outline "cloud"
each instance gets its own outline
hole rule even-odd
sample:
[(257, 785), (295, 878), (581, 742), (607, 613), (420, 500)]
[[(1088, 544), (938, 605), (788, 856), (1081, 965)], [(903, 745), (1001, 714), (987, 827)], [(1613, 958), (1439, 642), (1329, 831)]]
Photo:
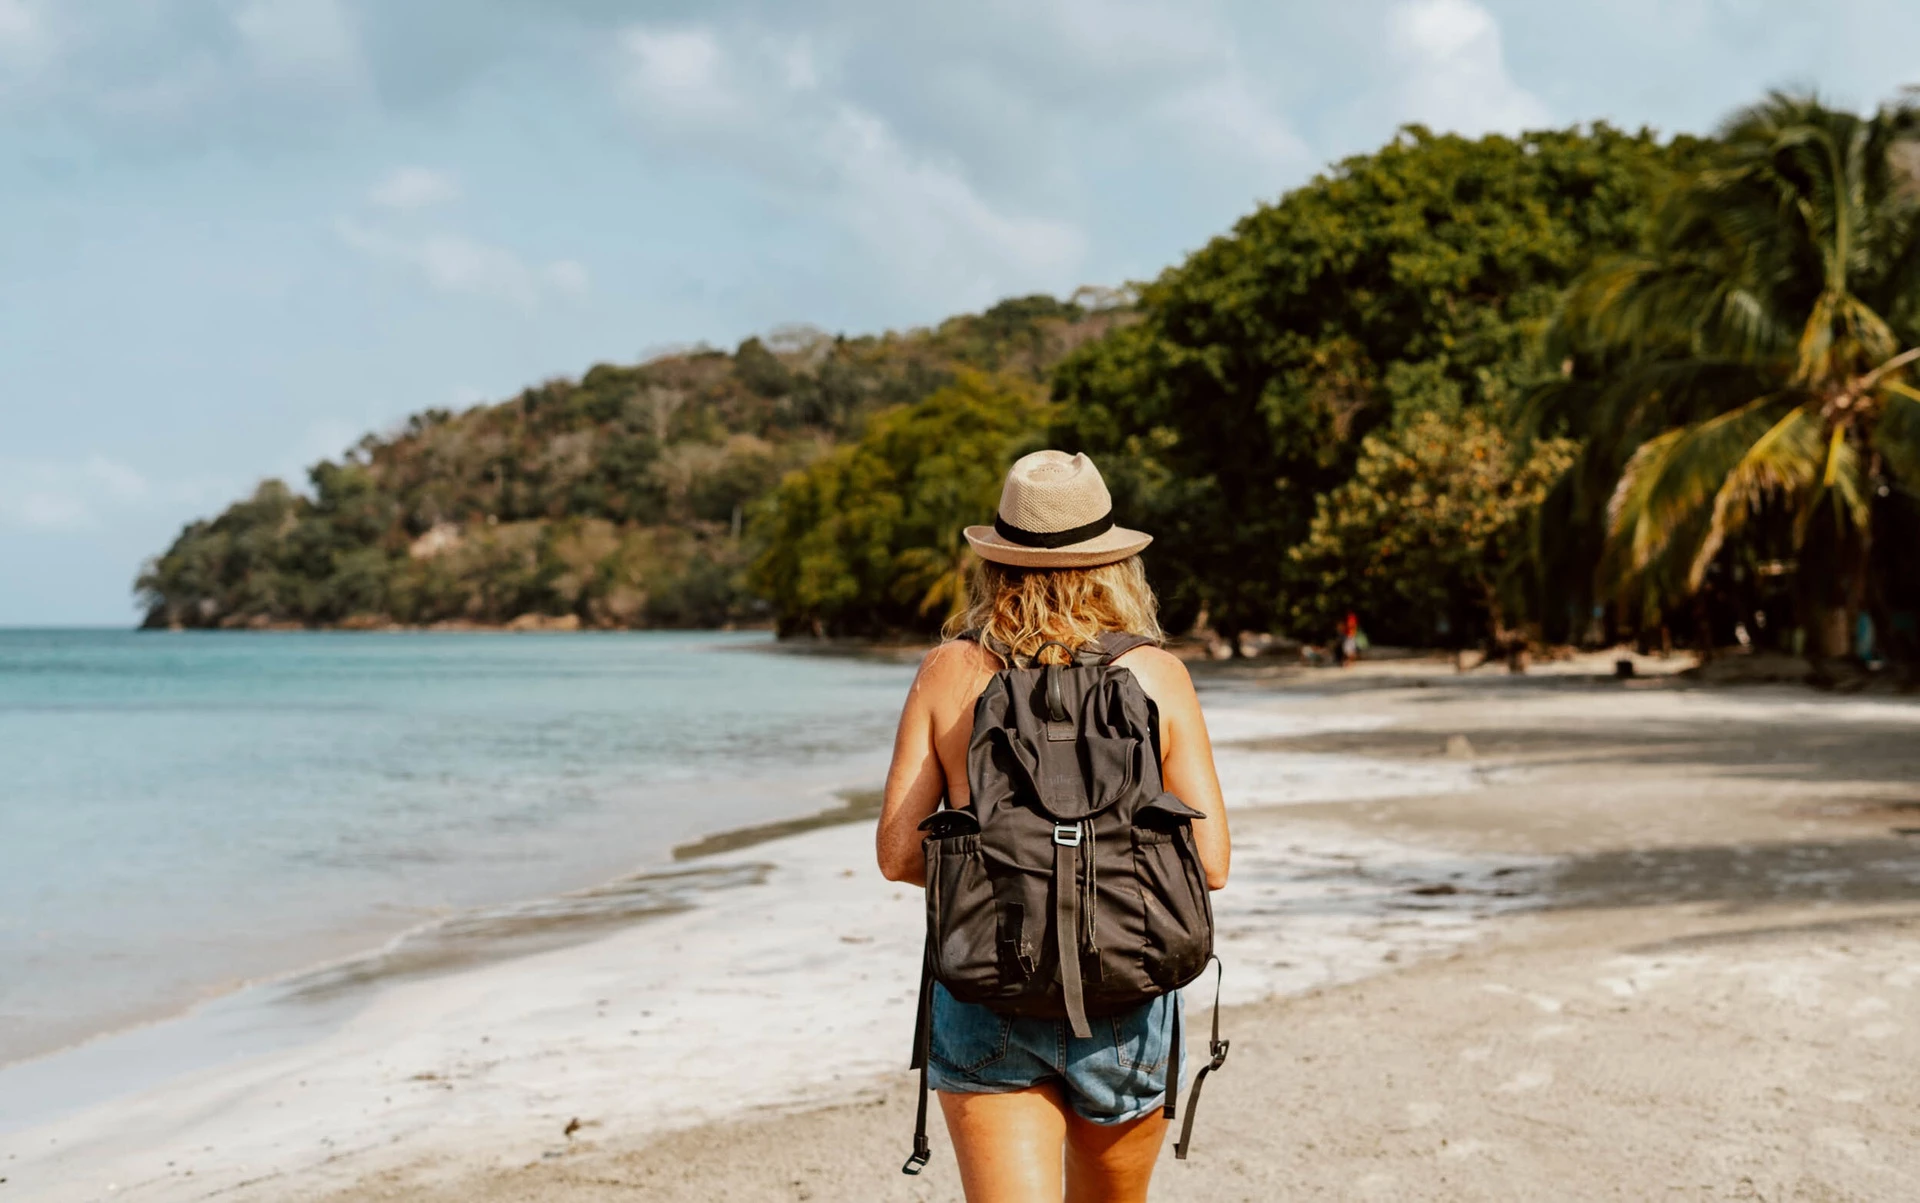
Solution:
[(58, 44), (54, 29), (46, 14), (35, 0), (0, 0), (0, 116), (10, 102), (32, 97), (44, 90), (51, 66), (57, 56)]
[(94, 0), (84, 5), (39, 0), (0, 0), (0, 120), (25, 129), (53, 130), (139, 159), (234, 142), (278, 147), (365, 111), (377, 99), (353, 0)]
[(1231, 158), (1278, 176), (1298, 171), (1312, 162), (1312, 151), (1294, 129), (1254, 92), (1244, 75), (1231, 73), (1174, 94), (1164, 105), (1171, 124), (1184, 129), (1188, 138), (1211, 148), (1218, 157)]
[(1499, 24), (1485, 8), (1471, 0), (1407, 0), (1388, 13), (1388, 47), (1401, 69), (1398, 85), (1404, 118), (1438, 129), (1473, 134), (1495, 131), (1510, 132), (1552, 124), (1546, 106), (1512, 79), (1506, 67)]
[(742, 33), (726, 41), (710, 27), (660, 28), (639, 25), (623, 33), (620, 90), (644, 137), (751, 178), (776, 203), (829, 219), (897, 282), (973, 304), (1017, 289), (1071, 287), (1085, 251), (1085, 237), (1072, 223), (996, 204), (978, 189), (959, 160), (909, 145), (882, 115), (830, 87), (805, 41)]
[(722, 79), (721, 50), (712, 32), (704, 29), (657, 30), (633, 26), (620, 39), (631, 61), (627, 80), (630, 96), (638, 103), (682, 118), (729, 119), (740, 114), (735, 87)]
[(418, 166), (408, 166), (396, 169), (373, 186), (368, 193), (370, 203), (383, 208), (399, 210), (415, 210), (446, 203), (458, 198), (461, 193), (459, 181), (452, 174)]
[(0, 0), (0, 53), (12, 58), (38, 47), (43, 36), (44, 28), (39, 13), (24, 0)]
[(367, 81), (367, 70), (352, 15), (339, 0), (247, 0), (233, 13), (232, 23), (242, 45), (247, 62), (260, 77), (279, 86), (304, 85), (328, 89), (359, 90)]
[(0, 460), (0, 529), (46, 532), (63, 532), (101, 529), (106, 515), (144, 500), (150, 492), (147, 481), (140, 473), (116, 459), (96, 454), (77, 460), (32, 461)]
[(409, 236), (344, 217), (334, 227), (343, 244), (374, 260), (407, 268), (439, 292), (508, 302), (530, 310), (552, 299), (579, 299), (590, 290), (590, 275), (583, 265), (567, 258), (534, 265), (508, 249), (442, 231)]

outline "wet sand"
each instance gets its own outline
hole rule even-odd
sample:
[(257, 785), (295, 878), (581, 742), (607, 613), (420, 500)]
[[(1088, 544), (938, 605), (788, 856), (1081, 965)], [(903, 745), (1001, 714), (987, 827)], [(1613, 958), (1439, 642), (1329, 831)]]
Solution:
[[(1243, 830), (1302, 820), (1466, 852), (1552, 858), (1525, 907), (1479, 918), (1477, 942), (1391, 973), (1227, 1011), (1230, 1063), (1210, 1084), (1190, 1162), (1163, 1161), (1154, 1195), (1168, 1199), (1914, 1199), (1920, 1191), (1920, 917), (1920, 707), (1847, 701), (1787, 688), (1708, 690), (1540, 679), (1457, 681), (1435, 672), (1415, 687), (1384, 668), (1339, 679), (1329, 707), (1391, 713), (1393, 726), (1280, 741), (1289, 749), (1467, 762), (1505, 777), (1482, 789), (1432, 797), (1305, 805), (1242, 819)], [(756, 1117), (639, 1140), (594, 1130), (534, 1164), (470, 1178), (444, 1162), (376, 1176), (329, 1200), (491, 1200), (958, 1199), (957, 1179), (944, 1144), (921, 1181), (896, 1173), (911, 1120), (911, 1083), (897, 1074), (856, 1105)]]
[[(1257, 784), (1302, 763), (1383, 766), (1359, 796), (1241, 812), (1235, 880), (1220, 900), (1230, 1003), (1222, 1018), (1233, 1056), (1208, 1085), (1190, 1162), (1162, 1161), (1156, 1199), (1912, 1199), (1920, 1192), (1920, 845), (1920, 704), (1828, 697), (1794, 687), (1702, 688), (1581, 678), (1576, 664), (1520, 679), (1413, 664), (1305, 674), (1257, 669), (1212, 674), (1228, 700), (1313, 690), (1312, 724), (1223, 746), (1223, 768)], [(333, 1114), (335, 1155), (286, 1154), (246, 1175), (208, 1148), (196, 1182), (175, 1167), (116, 1197), (360, 1201), (957, 1200), (958, 1181), (941, 1133), (925, 1177), (900, 1176), (914, 1102), (889, 1001), (906, 972), (846, 986), (838, 1007), (796, 1000), (793, 1031), (752, 1033), (782, 1055), (831, 1035), (836, 1011), (872, 1049), (839, 1081), (798, 1091), (739, 1091), (738, 1076), (697, 1077), (702, 1057), (726, 1057), (701, 1025), (699, 961), (659, 988), (686, 1001), (648, 1052), (602, 1030), (624, 1001), (582, 997), (561, 970), (644, 948), (611, 940), (469, 975), (461, 998), (488, 1019), (519, 1014), (523, 1030), (490, 1031), (491, 1062), (456, 1044), (478, 1032), (455, 1008), (423, 1016), (420, 995), (362, 1042), (385, 1076), (342, 1076), (321, 1109), (307, 1104), (300, 1139)], [(871, 964), (911, 957), (911, 907), (844, 877), (848, 829), (807, 832), (788, 846), (818, 850), (807, 898)], [(545, 965), (559, 976), (545, 1008), (485, 1012), (476, 999), (519, 989)], [(241, 1119), (299, 1098), (279, 1067), (268, 1066)], [(380, 1090), (414, 1100), (368, 1134)], [(543, 1071), (489, 1082), (508, 1063)], [(1400, 780), (1440, 791), (1391, 796)]]

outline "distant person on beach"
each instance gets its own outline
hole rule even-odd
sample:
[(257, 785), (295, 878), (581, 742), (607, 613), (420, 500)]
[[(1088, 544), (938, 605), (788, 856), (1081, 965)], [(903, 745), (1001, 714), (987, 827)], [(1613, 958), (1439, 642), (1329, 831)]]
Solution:
[[(997, 647), (1019, 662), (1061, 663), (1060, 647), (1081, 649), (1112, 633), (1149, 639), (1111, 661), (1131, 671), (1158, 712), (1158, 750), (1164, 789), (1198, 812), (1190, 827), (1208, 889), (1220, 889), (1227, 879), (1230, 845), (1225, 811), (1203, 715), (1184, 663), (1161, 648), (1156, 603), (1138, 555), (1152, 537), (1113, 525), (1109, 492), (1088, 457), (1047, 450), (1025, 457), (1010, 471), (994, 526), (968, 527), (966, 536), (978, 556), (964, 614), (949, 624), (948, 639), (925, 658), (901, 716), (876, 839), (880, 868), (892, 880), (926, 885), (922, 824), (945, 802), (954, 810), (969, 806), (968, 755), (976, 700), (1007, 664)], [(1126, 1013), (1098, 1018), (1091, 1038), (1075, 1037), (1064, 1020), (1009, 1015), (955, 998), (936, 983), (931, 1012), (929, 1073), (952, 1139), (966, 1196), (973, 1201), (1143, 1200), (1167, 1129), (1162, 1105), (1181, 1000), (1177, 990)]]
[(1337, 661), (1343, 667), (1349, 667), (1360, 659), (1367, 648), (1367, 639), (1360, 626), (1357, 613), (1350, 611), (1339, 625), (1337, 644), (1338, 648)]

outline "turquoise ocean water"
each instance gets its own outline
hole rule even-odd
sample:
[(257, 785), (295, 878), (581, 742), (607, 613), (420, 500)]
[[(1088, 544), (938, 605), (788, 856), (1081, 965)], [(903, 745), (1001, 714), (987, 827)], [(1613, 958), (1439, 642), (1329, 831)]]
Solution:
[(776, 653), (762, 634), (166, 634), (88, 631), (0, 631), (0, 1064), (44, 1053), (100, 1032), (169, 1013), (248, 981), (296, 975), (328, 988), (384, 966), (421, 966), (682, 904), (688, 892), (734, 884), (670, 862), (670, 848), (700, 835), (832, 807), (838, 789), (877, 787), (911, 668), (897, 663)]

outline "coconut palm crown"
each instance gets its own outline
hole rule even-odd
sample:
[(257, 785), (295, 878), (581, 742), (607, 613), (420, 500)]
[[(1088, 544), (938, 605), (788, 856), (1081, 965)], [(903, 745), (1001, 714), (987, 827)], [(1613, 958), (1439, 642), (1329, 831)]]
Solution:
[(1855, 615), (1867, 601), (1876, 500), (1920, 482), (1920, 171), (1920, 109), (1902, 101), (1867, 117), (1826, 107), (1815, 98), (1777, 94), (1729, 119), (1713, 162), (1678, 186), (1657, 212), (1645, 252), (1602, 262), (1578, 280), (1549, 341), (1568, 379), (1537, 394), (1536, 421), (1555, 414), (1588, 438), (1586, 478), (1615, 481), (1606, 505), (1601, 590), (1656, 606), (1695, 593), (1728, 541), (1766, 527), (1785, 532), (1800, 562), (1800, 593), (1811, 612)]

